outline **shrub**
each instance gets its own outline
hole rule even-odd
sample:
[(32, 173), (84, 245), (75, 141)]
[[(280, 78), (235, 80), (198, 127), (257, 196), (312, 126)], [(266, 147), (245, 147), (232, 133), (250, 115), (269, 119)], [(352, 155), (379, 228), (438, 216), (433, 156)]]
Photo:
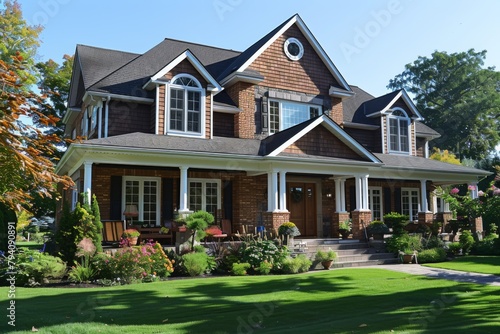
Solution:
[(455, 255), (459, 255), (461, 251), (462, 247), (460, 243), (458, 242), (453, 242), (449, 244), (448, 245), (448, 250), (451, 254)]
[(69, 272), (69, 276), (70, 280), (80, 283), (90, 281), (95, 275), (97, 271), (94, 268), (91, 262), (91, 259), (96, 252), (96, 248), (93, 243), (91, 239), (87, 238), (83, 238), (77, 246), (78, 251), (77, 251), (76, 255), (80, 257), (82, 263), (76, 263)]
[(303, 254), (299, 254), (298, 256), (294, 258), (290, 257), (286, 258), (283, 263), (283, 267), (282, 269), (283, 273), (288, 274), (294, 274), (298, 273), (307, 272), (311, 266), (313, 262), (309, 259)]
[(423, 247), (426, 249), (439, 248), (444, 248), (444, 243), (438, 236), (434, 235), (433, 234), (430, 238), (422, 240)]
[(409, 220), (409, 216), (405, 215), (395, 212), (391, 212), (383, 216), (384, 222), (388, 227), (393, 229), (393, 233), (398, 235), (401, 234), (405, 233), (404, 227), (406, 226)]
[(281, 235), (285, 235), (293, 237), (298, 236), (300, 236), (300, 232), (296, 226), (293, 222), (286, 222), (282, 224), (281, 224), (278, 229), (278, 234)]
[(468, 255), (474, 243), (474, 239), (471, 232), (467, 230), (464, 230), (459, 237), (459, 242), (461, 246), (463, 254)]
[(263, 275), (267, 275), (271, 272), (272, 266), (273, 268), (272, 264), (266, 261), (260, 262), (258, 270), (259, 274)]
[(411, 236), (407, 234), (400, 235), (394, 235), (386, 240), (386, 247), (389, 252), (397, 254), (399, 251), (408, 250), (415, 251), (413, 250), (419, 251), (422, 249), (421, 238), (420, 236)]
[(207, 270), (208, 266), (208, 255), (205, 253), (189, 253), (182, 256), (183, 261), (183, 265), (188, 275), (192, 277), (201, 275)]
[(481, 241), (476, 241), (472, 247), (471, 249), (471, 253), (477, 255), (500, 255), (500, 250), (497, 246), (496, 248), (496, 243), (498, 239), (498, 235), (494, 234), (489, 234)]
[[(16, 275), (16, 284), (23, 286), (32, 286), (44, 283), (44, 281), (50, 278), (59, 279), (65, 275), (66, 271), (66, 265), (60, 258), (49, 255), (45, 253), (42, 253), (37, 250), (26, 250), (17, 253), (15, 257)], [(0, 279), (3, 284), (7, 284), (5, 280), (11, 276), (6, 274), (12, 270), (10, 270), (8, 261), (4, 261), (0, 263)]]
[(315, 260), (320, 261), (329, 261), (334, 260), (337, 258), (337, 254), (335, 251), (331, 250), (326, 251), (318, 250), (316, 254), (315, 255)]
[(272, 264), (274, 271), (279, 271), (281, 267), (284, 260), (290, 253), (286, 247), (278, 247), (273, 241), (269, 240), (252, 240), (244, 243), (240, 249), (241, 262), (245, 262), (251, 264), (251, 271), (257, 271), (260, 265), (260, 263), (266, 261)]
[(446, 260), (446, 251), (442, 248), (430, 248), (432, 249), (428, 249), (420, 251), (417, 256), (418, 263), (425, 263), (442, 262)]
[(192, 231), (191, 238), (191, 249), (194, 249), (194, 243), (196, 239), (199, 240), (205, 236), (205, 229), (214, 222), (214, 216), (206, 211), (200, 210), (189, 215), (186, 219), (186, 226)]
[(231, 273), (235, 276), (243, 276), (247, 275), (247, 270), (252, 266), (248, 263), (233, 263)]
[(368, 225), (366, 229), (368, 235), (379, 234), (388, 234), (390, 231), (387, 225), (380, 221), (373, 221)]

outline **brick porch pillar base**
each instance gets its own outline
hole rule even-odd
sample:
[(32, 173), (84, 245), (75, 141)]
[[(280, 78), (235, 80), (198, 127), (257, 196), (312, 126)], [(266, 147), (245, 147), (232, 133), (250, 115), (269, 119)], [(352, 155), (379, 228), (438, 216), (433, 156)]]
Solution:
[(431, 212), (418, 212), (418, 223), (421, 224), (431, 225), (433, 221), (434, 217), (434, 214)]
[(331, 233), (332, 237), (334, 238), (338, 238), (340, 237), (339, 232), (339, 223), (343, 221), (348, 220), (350, 215), (349, 212), (336, 212), (332, 214)]
[(484, 231), (482, 217), (477, 217), (472, 224), (472, 232), (474, 233), (478, 232), (482, 232)]
[(442, 230), (444, 232), (446, 232), (446, 227), (451, 219), (453, 219), (453, 213), (451, 212), (438, 212), (436, 215), (436, 220), (443, 223)]
[[(275, 231), (277, 234), (277, 231), (280, 225), (284, 223), (289, 221), (290, 216), (290, 212), (264, 212), (263, 215), (263, 219), (265, 227), (268, 232)], [(299, 231), (302, 233), (305, 231)]]
[(365, 223), (364, 224), (365, 229), (371, 221), (372, 215), (370, 210), (365, 210), (367, 211), (353, 211), (351, 212), (352, 220), (352, 229), (353, 239), (356, 239), (361, 240), (365, 238), (364, 230), (363, 226), (361, 222)]

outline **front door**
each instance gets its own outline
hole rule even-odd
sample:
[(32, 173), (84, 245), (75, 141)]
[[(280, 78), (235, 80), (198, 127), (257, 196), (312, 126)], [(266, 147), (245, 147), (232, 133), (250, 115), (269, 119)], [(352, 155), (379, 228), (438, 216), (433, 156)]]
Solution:
[(301, 234), (301, 236), (317, 236), (316, 207), (316, 197), (315, 184), (313, 183), (289, 182), (291, 183), (287, 183), (287, 206), (290, 213), (290, 221), (295, 223)]

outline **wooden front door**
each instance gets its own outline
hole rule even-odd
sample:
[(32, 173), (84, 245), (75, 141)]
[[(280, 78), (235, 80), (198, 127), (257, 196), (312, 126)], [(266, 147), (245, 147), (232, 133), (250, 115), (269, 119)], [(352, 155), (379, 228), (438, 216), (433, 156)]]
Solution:
[(316, 207), (316, 185), (313, 183), (289, 182), (291, 183), (287, 183), (287, 206), (290, 213), (290, 221), (296, 224), (302, 236), (317, 236)]

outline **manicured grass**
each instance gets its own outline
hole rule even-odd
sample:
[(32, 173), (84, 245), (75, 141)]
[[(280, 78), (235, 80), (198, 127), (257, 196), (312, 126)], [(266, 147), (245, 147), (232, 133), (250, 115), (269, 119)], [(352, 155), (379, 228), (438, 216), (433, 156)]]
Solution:
[(449, 269), (467, 272), (472, 272), (497, 275), (500, 275), (500, 256), (465, 256), (463, 257), (457, 257), (451, 261), (438, 263), (426, 264), (424, 265), (431, 267)]
[[(479, 333), (496, 332), (500, 326), (500, 288), (428, 278), (374, 268), (370, 269), (346, 269), (314, 272), (300, 275), (237, 277), (222, 277), (202, 279), (183, 279), (145, 284), (100, 288), (16, 288), (16, 330), (24, 330), (18, 333), (31, 333), (32, 326), (39, 329), (40, 333), (261, 333), (387, 333), (391, 331), (410, 333), (438, 332), (446, 333), (469, 332)], [(0, 332), (4, 333), (15, 328), (7, 326), (7, 321), (4, 315), (0, 325)], [(6, 305), (7, 289), (3, 286), (0, 290), (1, 305)]]

